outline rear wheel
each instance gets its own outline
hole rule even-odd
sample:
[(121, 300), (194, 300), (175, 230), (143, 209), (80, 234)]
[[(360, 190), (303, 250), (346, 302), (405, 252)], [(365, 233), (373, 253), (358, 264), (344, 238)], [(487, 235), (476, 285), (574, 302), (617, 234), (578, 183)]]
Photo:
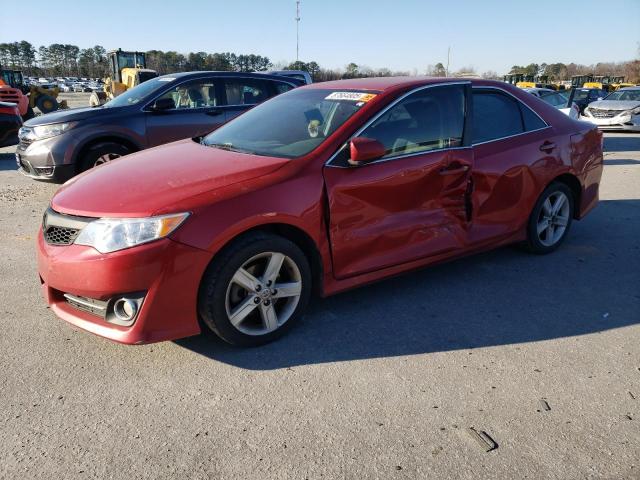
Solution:
[(96, 91), (92, 92), (89, 98), (89, 103), (91, 107), (102, 105), (106, 102), (107, 96), (105, 92), (103, 91)]
[(311, 289), (311, 273), (308, 261), (304, 254), (296, 244), (282, 237), (264, 233), (256, 233), (245, 236), (234, 243), (212, 262), (202, 280), (198, 301), (198, 311), (205, 325), (225, 341), (233, 345), (249, 347), (265, 344), (281, 336), (300, 318), (309, 300)]
[(530, 251), (540, 254), (550, 253), (559, 247), (568, 233), (574, 213), (574, 199), (571, 189), (563, 183), (554, 182), (545, 189), (537, 201), (529, 220), (528, 227), (527, 246)]
[(99, 165), (103, 164), (120, 157), (131, 153), (128, 148), (121, 144), (110, 142), (104, 142), (90, 147), (82, 156), (80, 160), (80, 171), (84, 171)]

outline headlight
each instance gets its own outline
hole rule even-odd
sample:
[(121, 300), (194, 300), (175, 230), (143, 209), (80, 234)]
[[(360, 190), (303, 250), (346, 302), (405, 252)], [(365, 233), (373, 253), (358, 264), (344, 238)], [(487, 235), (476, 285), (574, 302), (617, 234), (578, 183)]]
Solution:
[(24, 127), (20, 129), (18, 137), (31, 141), (53, 137), (61, 134), (75, 126), (77, 122), (68, 122), (66, 123), (62, 123), (43, 125), (32, 127)]
[(635, 108), (630, 110), (627, 112), (622, 112), (625, 113), (630, 113), (632, 115), (639, 115), (640, 113), (640, 106), (639, 106)]
[(74, 243), (93, 247), (101, 253), (109, 253), (153, 241), (167, 236), (182, 224), (190, 213), (175, 214), (143, 218), (103, 218), (93, 221), (83, 228)]
[(591, 116), (591, 113), (589, 108), (588, 107), (584, 109), (583, 115), (586, 116)]

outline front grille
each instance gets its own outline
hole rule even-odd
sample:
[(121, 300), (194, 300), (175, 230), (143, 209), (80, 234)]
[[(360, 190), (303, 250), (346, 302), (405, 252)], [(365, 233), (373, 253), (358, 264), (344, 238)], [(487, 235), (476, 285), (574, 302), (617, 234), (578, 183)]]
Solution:
[(49, 226), (44, 232), (44, 236), (47, 243), (54, 245), (69, 245), (73, 243), (80, 230), (69, 228), (53, 226)]
[(598, 118), (612, 118), (621, 113), (623, 111), (619, 110), (610, 110), (594, 108), (590, 108), (589, 111), (593, 117)]
[(75, 240), (83, 228), (89, 223), (94, 220), (94, 218), (74, 216), (58, 213), (49, 207), (44, 214), (42, 224), (43, 237), (48, 244), (55, 245), (71, 245)]

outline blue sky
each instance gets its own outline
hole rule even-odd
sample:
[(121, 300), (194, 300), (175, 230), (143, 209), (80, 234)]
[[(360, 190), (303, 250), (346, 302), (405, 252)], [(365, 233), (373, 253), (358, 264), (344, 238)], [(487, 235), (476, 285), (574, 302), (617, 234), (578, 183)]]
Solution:
[[(423, 72), (427, 65), (446, 61), (447, 47), (451, 45), (451, 71), (470, 65), (480, 72), (491, 69), (504, 74), (514, 64), (569, 62), (589, 64), (605, 61), (620, 61), (638, 58), (640, 45), (640, 0), (556, 0), (481, 0), (397, 0), (393, 1), (337, 0), (301, 0), (300, 59), (306, 61), (314, 60), (324, 67), (342, 67), (352, 61), (360, 65)], [(97, 2), (58, 2), (31, 0), (20, 23), (17, 15), (0, 15), (0, 42), (27, 40), (38, 46), (53, 43), (70, 43), (84, 48), (99, 44), (109, 49), (161, 50), (254, 53), (268, 56), (274, 63), (295, 60), (295, 0), (140, 0)], [(13, 0), (1, 0), (4, 5)]]

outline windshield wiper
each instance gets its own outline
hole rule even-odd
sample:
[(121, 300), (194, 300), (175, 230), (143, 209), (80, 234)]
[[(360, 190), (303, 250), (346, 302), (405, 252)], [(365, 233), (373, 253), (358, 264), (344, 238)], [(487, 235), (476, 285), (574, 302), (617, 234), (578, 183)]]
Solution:
[(253, 152), (235, 147), (232, 145), (228, 143), (206, 143), (202, 142), (202, 144), (211, 147), (217, 148), (228, 151), (231, 151), (239, 153), (249, 153), (249, 154), (253, 153)]

